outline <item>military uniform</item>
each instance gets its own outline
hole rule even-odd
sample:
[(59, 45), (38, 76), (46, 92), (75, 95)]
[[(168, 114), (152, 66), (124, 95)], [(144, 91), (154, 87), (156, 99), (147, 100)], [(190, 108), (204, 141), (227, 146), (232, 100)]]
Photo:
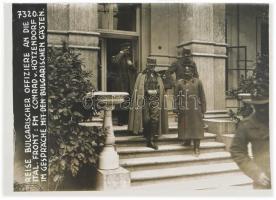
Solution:
[[(144, 135), (147, 139), (147, 141), (151, 141), (155, 140), (158, 136), (158, 132), (159, 112), (159, 107), (158, 105), (160, 92), (159, 91), (159, 87), (157, 77), (158, 79), (158, 75), (156, 72), (152, 72), (148, 70), (144, 70), (146, 71), (142, 72), (146, 74), (145, 81), (145, 95), (144, 93), (145, 99), (145, 107), (143, 110), (143, 119), (144, 129), (143, 133)], [(147, 92), (150, 91), (156, 91), (156, 94), (151, 94)]]
[[(261, 122), (256, 116), (256, 114), (252, 114), (251, 116), (241, 122), (240, 123), (232, 143), (230, 150), (232, 157), (237, 164), (244, 173), (254, 180), (253, 187), (259, 189), (267, 189), (272, 187), (270, 185), (266, 187), (261, 185), (257, 182), (258, 177), (263, 171), (270, 180), (271, 176), (270, 170), (269, 137), (269, 128), (268, 124)], [(253, 158), (250, 158), (248, 154), (248, 149), (247, 147), (249, 143), (251, 143), (252, 149)]]
[(176, 83), (175, 88), (174, 94), (176, 99), (176, 103), (175, 107), (174, 112), (178, 113), (178, 135), (179, 139), (183, 140), (183, 144), (186, 146), (191, 146), (191, 140), (193, 140), (194, 146), (194, 152), (197, 157), (200, 153), (199, 149), (200, 145), (200, 139), (202, 139), (204, 135), (204, 130), (203, 115), (206, 111), (206, 102), (205, 95), (202, 83), (198, 78), (198, 75), (195, 63), (187, 58), (188, 61), (184, 64), (178, 67), (179, 71), (178, 78), (179, 78)]
[(176, 77), (176, 80), (183, 79), (185, 75), (185, 66), (188, 65), (192, 66), (194, 69), (194, 77), (197, 78), (199, 77), (198, 74), (197, 68), (195, 63), (191, 58), (191, 51), (192, 50), (183, 48), (182, 53), (182, 57), (177, 60), (176, 62), (172, 63), (171, 67), (168, 69), (166, 73), (169, 74), (175, 73)]
[(183, 57), (181, 58), (177, 61), (173, 63), (172, 64), (170, 68), (168, 69), (167, 73), (170, 74), (175, 73), (176, 76), (176, 80), (183, 79), (185, 75), (184, 76), (185, 72), (185, 68), (184, 70), (185, 65), (192, 65), (195, 70), (195, 74), (194, 77), (198, 78), (198, 74), (197, 70), (196, 65), (193, 61), (188, 58)]
[(164, 96), (164, 86), (161, 77), (152, 69), (150, 69), (149, 65), (156, 66), (156, 60), (148, 58), (147, 67), (143, 72), (138, 75), (135, 85), (134, 90), (132, 97), (132, 105), (130, 110), (128, 130), (136, 134), (143, 132), (144, 137), (147, 139), (147, 146), (156, 149), (158, 148), (155, 143), (158, 137), (161, 133), (165, 135), (168, 131), (168, 117), (166, 107), (166, 99)]
[[(134, 83), (136, 76), (136, 69), (131, 60), (133, 60), (132, 59), (129, 54), (127, 54), (122, 51), (126, 49), (126, 48), (130, 48), (130, 43), (126, 42), (128, 43), (123, 43), (121, 46), (121, 51), (116, 55), (112, 57), (112, 64), (113, 62), (112, 70), (114, 71), (109, 74), (113, 77), (112, 78), (110, 82), (110, 87), (111, 91), (120, 92), (128, 92), (131, 96), (134, 85)], [(129, 112), (126, 108), (122, 107), (118, 104), (115, 108), (115, 113), (117, 113), (118, 120), (118, 124), (120, 125), (127, 124), (128, 122), (128, 112)]]
[(206, 110), (206, 102), (205, 95), (202, 83), (199, 79), (195, 78), (190, 79), (192, 80), (187, 80), (181, 79), (177, 81), (175, 88), (175, 94), (177, 102), (176, 107), (178, 114), (178, 138), (182, 140), (198, 139), (202, 139), (204, 136), (204, 125), (202, 117)]

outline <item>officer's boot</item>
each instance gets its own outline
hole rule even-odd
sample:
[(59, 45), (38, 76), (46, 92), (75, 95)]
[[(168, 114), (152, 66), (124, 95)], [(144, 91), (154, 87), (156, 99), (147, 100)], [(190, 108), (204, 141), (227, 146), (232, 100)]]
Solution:
[(195, 139), (193, 140), (194, 144), (194, 153), (197, 158), (200, 154), (200, 148), (199, 150), (200, 146), (200, 139)]
[(145, 129), (144, 134), (145, 139), (146, 137), (147, 147), (152, 148), (153, 148), (153, 144), (152, 140), (153, 140), (151, 129), (151, 125), (148, 121), (148, 124), (147, 122), (144, 129), (144, 131)]
[(150, 140), (149, 145), (150, 143), (149, 147), (154, 148), (152, 149), (158, 150), (158, 147), (156, 143), (157, 142), (158, 132), (158, 122), (151, 122), (150, 134), (150, 138), (149, 142)]
[(187, 139), (185, 141), (184, 139), (183, 145), (188, 147), (191, 146), (191, 140)]

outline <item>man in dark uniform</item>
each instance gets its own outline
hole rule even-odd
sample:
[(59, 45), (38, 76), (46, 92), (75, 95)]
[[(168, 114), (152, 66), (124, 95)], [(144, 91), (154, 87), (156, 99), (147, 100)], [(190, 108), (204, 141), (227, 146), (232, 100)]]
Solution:
[[(131, 96), (134, 85), (134, 82), (136, 78), (137, 70), (132, 61), (131, 52), (130, 53), (131, 48), (131, 44), (129, 42), (125, 42), (120, 45), (120, 52), (116, 55), (112, 57), (112, 71), (114, 71), (109, 74), (112, 74), (112, 82), (110, 83), (111, 91), (122, 92), (128, 92)], [(128, 123), (128, 111), (126, 108), (122, 108), (116, 107), (115, 111), (117, 114), (118, 119), (118, 123), (119, 125), (123, 125)]]
[[(230, 151), (233, 158), (243, 172), (248, 176), (253, 179), (253, 187), (256, 189), (271, 189), (271, 181), (270, 162), (269, 139), (269, 101), (268, 97), (269, 92), (268, 81), (268, 64), (267, 67), (267, 73), (266, 73), (266, 68), (262, 67), (259, 71), (262, 75), (258, 77), (258, 73), (254, 82), (255, 87), (251, 93), (251, 99), (244, 100), (243, 102), (253, 106), (255, 112), (247, 118), (240, 122), (231, 146)], [(248, 144), (251, 143), (252, 149), (253, 158), (250, 157), (248, 153)], [(256, 68), (258, 68), (258, 64)]]
[(182, 51), (182, 57), (179, 58), (176, 62), (172, 63), (171, 67), (167, 70), (167, 74), (170, 74), (175, 73), (176, 77), (176, 80), (183, 79), (185, 75), (185, 66), (190, 65), (194, 68), (194, 77), (197, 78), (198, 78), (198, 73), (196, 65), (192, 60), (191, 57), (191, 51), (192, 50), (183, 48)]
[(160, 95), (159, 89), (160, 87), (158, 83), (158, 75), (154, 70), (155, 64), (156, 66), (156, 61), (157, 60), (148, 58), (147, 63), (147, 68), (142, 72), (146, 75), (145, 80), (144, 91), (145, 89), (145, 107), (143, 110), (144, 137), (147, 139), (147, 146), (155, 149), (159, 149), (155, 142), (158, 136), (159, 113), (159, 108), (158, 104), (159, 100), (159, 93)]

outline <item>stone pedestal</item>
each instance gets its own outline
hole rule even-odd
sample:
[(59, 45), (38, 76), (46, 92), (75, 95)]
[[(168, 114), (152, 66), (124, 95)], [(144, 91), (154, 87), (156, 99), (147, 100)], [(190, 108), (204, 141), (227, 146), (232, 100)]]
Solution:
[(104, 111), (103, 132), (104, 130), (106, 134), (105, 145), (102, 151), (99, 156), (99, 164), (97, 174), (97, 190), (109, 190), (127, 187), (130, 186), (130, 175), (129, 171), (119, 166), (119, 156), (115, 149), (115, 139), (112, 120), (112, 111), (116, 104), (120, 104), (124, 102), (124, 97), (129, 94), (125, 92), (94, 92), (93, 94), (96, 98), (99, 103)]
[(112, 105), (108, 105), (105, 109), (106, 109), (104, 112), (104, 119), (103, 128), (107, 135), (106, 137), (105, 146), (102, 152), (100, 153), (99, 158), (99, 169), (107, 170), (120, 168), (119, 167), (119, 156), (115, 150), (114, 147), (115, 143), (115, 139), (112, 122), (112, 111), (114, 107)]
[(121, 189), (125, 188), (130, 187), (130, 172), (127, 170), (121, 167), (119, 167), (119, 168), (111, 170), (104, 170), (98, 169), (97, 171), (97, 175), (96, 179), (97, 183), (96, 188), (98, 190), (108, 190)]

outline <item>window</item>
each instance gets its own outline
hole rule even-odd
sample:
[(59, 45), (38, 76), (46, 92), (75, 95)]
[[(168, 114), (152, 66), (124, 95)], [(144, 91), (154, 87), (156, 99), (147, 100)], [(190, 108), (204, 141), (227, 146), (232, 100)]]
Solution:
[(122, 43), (129, 42), (131, 45), (131, 51), (132, 61), (139, 70), (140, 64), (139, 50), (140, 26), (140, 4), (129, 4), (123, 3), (119, 4), (101, 3), (98, 6), (98, 29), (97, 31), (101, 33), (100, 42), (100, 54), (98, 76), (102, 78), (98, 85), (100, 90), (107, 91), (112, 91), (112, 80), (109, 76), (113, 73), (112, 68), (111, 57), (117, 54), (120, 50), (120, 46)]
[(105, 4), (101, 3), (103, 4), (98, 4), (98, 27), (101, 29), (117, 30), (126, 31), (137, 32), (137, 4)]
[(253, 73), (256, 64), (257, 56), (261, 54), (268, 54), (269, 41), (268, 40), (268, 6), (266, 5), (263, 6), (257, 5), (226, 4), (226, 14), (225, 18), (226, 22), (225, 33), (226, 43), (230, 46), (227, 46), (226, 74), (226, 91), (234, 90), (238, 88), (243, 80), (249, 78)]
[(227, 49), (227, 55), (228, 57), (226, 65), (226, 88), (227, 92), (229, 90), (238, 88), (239, 85), (242, 80), (252, 75), (254, 66), (248, 63), (247, 54), (247, 47), (245, 46), (228, 46)]

